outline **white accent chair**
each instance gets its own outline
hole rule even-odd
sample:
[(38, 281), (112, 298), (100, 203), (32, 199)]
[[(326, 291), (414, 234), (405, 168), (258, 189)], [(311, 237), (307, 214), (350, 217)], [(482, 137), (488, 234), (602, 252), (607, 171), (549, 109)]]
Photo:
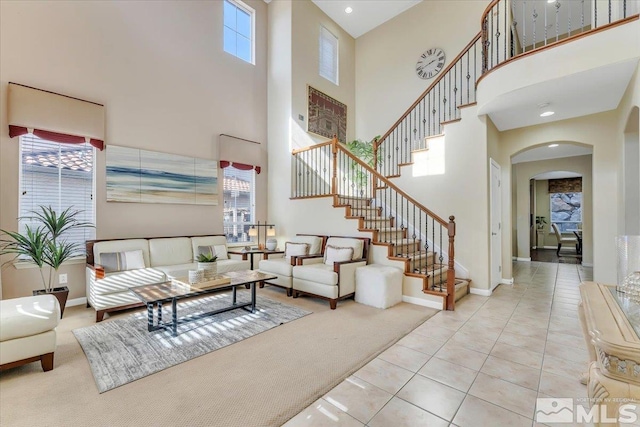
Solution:
[(40, 360), (43, 371), (53, 370), (54, 365), (54, 354), (56, 346), (56, 328), (60, 320), (60, 306), (57, 298), (52, 295), (47, 294), (9, 299), (0, 301), (0, 371)]
[(559, 257), (562, 244), (570, 244), (575, 245), (576, 253), (579, 253), (578, 242), (577, 238), (573, 237), (563, 237), (558, 227), (555, 223), (551, 223), (552, 227), (556, 236), (558, 244), (557, 251), (557, 255)]
[[(286, 252), (281, 258), (272, 258), (264, 259), (259, 262), (259, 271), (264, 273), (277, 275), (279, 277), (260, 283), (259, 287), (263, 288), (265, 283), (271, 285), (285, 288), (288, 296), (292, 296), (292, 271), (296, 263), (298, 256), (287, 256)], [(315, 235), (298, 234), (287, 241), (289, 242), (296, 243), (304, 243), (309, 245), (308, 255), (302, 257), (314, 257), (323, 255), (327, 236)]]
[[(357, 268), (367, 264), (368, 250), (370, 239), (359, 237), (342, 237), (332, 236), (327, 240), (324, 256), (306, 257), (297, 258), (297, 265), (292, 269), (293, 278), (292, 282), (293, 292), (293, 297), (296, 298), (300, 295), (309, 295), (329, 300), (331, 309), (336, 309), (337, 301), (354, 296), (355, 292), (355, 273)], [(352, 249), (349, 260), (331, 262), (335, 248), (339, 250)]]

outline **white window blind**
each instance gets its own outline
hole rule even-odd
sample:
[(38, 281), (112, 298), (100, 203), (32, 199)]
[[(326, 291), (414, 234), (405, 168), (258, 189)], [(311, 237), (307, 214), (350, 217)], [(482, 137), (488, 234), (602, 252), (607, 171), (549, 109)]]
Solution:
[(225, 234), (228, 242), (250, 242), (250, 237), (248, 236), (249, 224), (254, 224), (255, 212), (255, 170), (240, 170), (231, 166), (223, 169), (224, 173), (223, 189), (224, 197), (224, 221), (223, 225)]
[[(93, 196), (93, 168), (94, 148), (88, 144), (62, 144), (41, 139), (31, 134), (20, 136), (21, 167), (20, 172), (20, 189), (21, 187), (19, 214), (21, 218), (32, 215), (30, 211), (39, 211), (41, 206), (50, 206), (58, 213), (69, 207), (82, 212), (76, 218), (81, 221), (95, 223)], [(87, 227), (71, 231), (63, 235), (68, 242), (76, 242), (83, 248), (86, 240), (95, 239), (95, 228)], [(20, 220), (19, 227), (21, 232), (25, 232), (25, 225), (37, 226), (37, 223), (31, 223), (27, 220)]]
[(320, 26), (319, 49), (319, 75), (338, 85), (338, 38), (325, 28), (326, 27)]

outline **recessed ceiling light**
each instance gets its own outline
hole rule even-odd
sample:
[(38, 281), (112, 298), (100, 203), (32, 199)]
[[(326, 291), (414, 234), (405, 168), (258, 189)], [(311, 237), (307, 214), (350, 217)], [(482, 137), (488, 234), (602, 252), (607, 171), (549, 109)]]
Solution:
[(547, 117), (552, 115), (556, 113), (552, 111), (546, 111), (542, 113), (541, 112), (540, 117)]
[(345, 12), (348, 14), (352, 13), (353, 11), (352, 7), (347, 7), (346, 9), (345, 7)]
[(559, 144), (552, 144), (548, 145), (549, 148), (553, 148), (558, 147)]
[(554, 3), (557, 1), (555, 0), (547, 0), (547, 3)]

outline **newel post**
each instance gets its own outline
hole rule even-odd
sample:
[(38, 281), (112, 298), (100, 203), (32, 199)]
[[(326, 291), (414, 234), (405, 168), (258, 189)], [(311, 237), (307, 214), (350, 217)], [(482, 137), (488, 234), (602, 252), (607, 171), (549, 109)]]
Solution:
[(337, 136), (335, 134), (332, 139), (331, 149), (332, 153), (332, 172), (331, 191), (333, 195), (337, 195), (337, 184), (338, 180), (337, 175), (338, 166), (337, 162), (338, 142)]
[(447, 297), (446, 310), (454, 310), (455, 306), (455, 264), (454, 257), (455, 255), (454, 242), (456, 230), (455, 218), (452, 214), (449, 218), (448, 229), (449, 244), (448, 247), (448, 260), (447, 283)]

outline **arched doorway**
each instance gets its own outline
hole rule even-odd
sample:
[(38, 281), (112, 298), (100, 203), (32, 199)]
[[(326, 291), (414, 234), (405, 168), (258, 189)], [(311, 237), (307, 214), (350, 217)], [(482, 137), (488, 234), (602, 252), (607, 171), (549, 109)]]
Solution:
[[(576, 262), (579, 254), (584, 265), (591, 265), (593, 259), (592, 240), (592, 146), (569, 141), (551, 141), (529, 147), (511, 156), (512, 178), (512, 246), (516, 259), (524, 261), (532, 260), (532, 247), (547, 249), (557, 249), (556, 237), (551, 226), (552, 216), (555, 222), (567, 222), (559, 226), (563, 237), (574, 236), (572, 230), (582, 230), (580, 234), (583, 243), (580, 255), (575, 248), (570, 252), (567, 244), (562, 252), (573, 255), (573, 261), (569, 258), (567, 262)], [(557, 191), (553, 189), (549, 190), (549, 181), (572, 179), (580, 183), (578, 188), (564, 187)], [(569, 212), (569, 206), (578, 202), (565, 198), (568, 193), (579, 193), (580, 205), (579, 217)], [(566, 205), (552, 213), (552, 204), (560, 204), (564, 198)], [(536, 217), (545, 217), (541, 227), (540, 234), (536, 222)], [(555, 202), (551, 195), (555, 193), (560, 193)]]

